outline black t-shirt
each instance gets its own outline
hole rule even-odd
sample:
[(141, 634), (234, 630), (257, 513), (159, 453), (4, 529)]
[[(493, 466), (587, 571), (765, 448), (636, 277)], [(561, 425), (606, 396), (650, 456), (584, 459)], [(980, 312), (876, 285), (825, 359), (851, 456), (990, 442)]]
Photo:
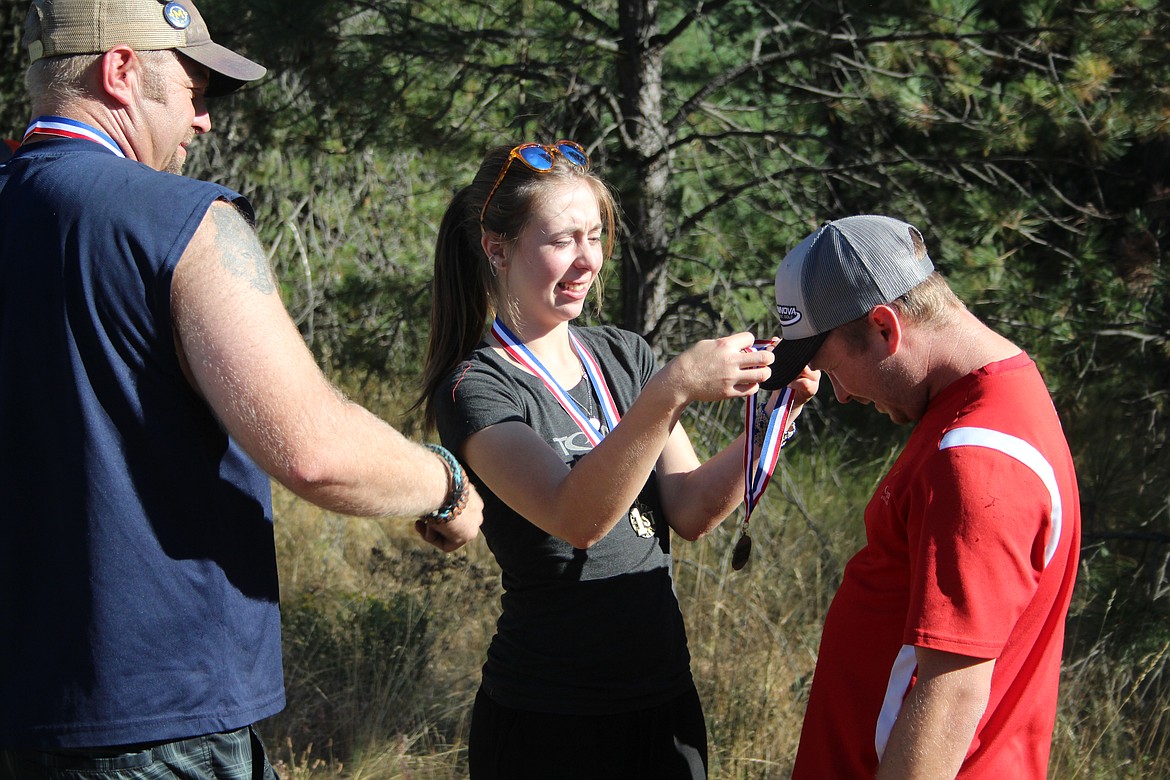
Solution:
[[(669, 700), (691, 686), (685, 631), (672, 583), (669, 526), (663, 516), (656, 478), (652, 474), (627, 518), (618, 522), (606, 537), (585, 551), (546, 533), (507, 506), (468, 470), (485, 503), (483, 533), (502, 570), (502, 611), (483, 672), (484, 690), (501, 705), (525, 710), (580, 714), (600, 714), (652, 707)], [(468, 437), (492, 424), (519, 420), (534, 429), (570, 467), (593, 447), (542, 382), (483, 344), (436, 391), (438, 426), (443, 445), (456, 452)], [(598, 362), (619, 410), (624, 413), (656, 369), (652, 352), (640, 336), (611, 327), (572, 329)], [(584, 401), (590, 384), (585, 379), (569, 393)]]

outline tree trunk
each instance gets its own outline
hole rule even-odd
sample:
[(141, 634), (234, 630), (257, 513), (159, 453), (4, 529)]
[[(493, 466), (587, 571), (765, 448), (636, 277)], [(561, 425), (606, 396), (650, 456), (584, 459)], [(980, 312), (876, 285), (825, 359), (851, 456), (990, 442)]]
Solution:
[(628, 189), (620, 193), (622, 208), (626, 217), (625, 232), (621, 239), (622, 326), (643, 335), (653, 330), (666, 309), (666, 266), (669, 244), (669, 224), (667, 210), (669, 151), (662, 105), (662, 71), (663, 53), (658, 40), (657, 0), (620, 0), (618, 9), (620, 28), (620, 99), (623, 147), (619, 162), (632, 174)]

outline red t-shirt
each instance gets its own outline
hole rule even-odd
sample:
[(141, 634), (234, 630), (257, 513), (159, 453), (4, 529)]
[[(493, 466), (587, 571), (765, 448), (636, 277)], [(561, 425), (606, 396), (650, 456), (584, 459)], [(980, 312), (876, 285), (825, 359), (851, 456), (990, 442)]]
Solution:
[(1022, 354), (980, 369), (950, 385), (933, 400), (896, 463), (877, 488), (865, 511), (866, 546), (850, 560), (826, 619), (793, 778), (872, 778), (902, 702), (915, 681), (914, 646), (996, 660), (988, 703), (958, 778), (1045, 778), (1055, 714), (1065, 620), (1077, 568), (1080, 542), (1079, 498), (1071, 456), (1049, 394), (1032, 360)]

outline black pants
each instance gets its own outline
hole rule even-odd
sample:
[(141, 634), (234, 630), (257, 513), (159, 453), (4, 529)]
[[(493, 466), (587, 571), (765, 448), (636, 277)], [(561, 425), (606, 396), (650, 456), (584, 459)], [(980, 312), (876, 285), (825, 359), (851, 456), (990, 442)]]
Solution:
[(564, 715), (514, 710), (499, 705), (480, 689), (475, 701), (469, 741), (470, 777), (474, 780), (703, 780), (707, 777), (707, 749), (705, 721), (697, 691), (692, 690), (663, 705), (648, 710), (597, 716)]

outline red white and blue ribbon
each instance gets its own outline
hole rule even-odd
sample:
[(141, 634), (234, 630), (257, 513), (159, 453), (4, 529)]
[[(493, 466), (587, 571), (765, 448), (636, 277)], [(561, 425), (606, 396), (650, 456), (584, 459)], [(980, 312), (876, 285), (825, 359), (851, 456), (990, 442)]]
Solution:
[[(752, 512), (762, 496), (777, 466), (781, 449), (784, 442), (784, 434), (788, 427), (794, 403), (794, 394), (791, 388), (785, 387), (768, 418), (763, 437), (762, 442), (757, 442), (757, 424), (762, 422), (762, 417), (765, 413), (766, 403), (757, 404), (758, 393), (746, 398), (744, 455), (743, 460), (745, 479), (745, 513), (743, 528), (745, 532)], [(747, 351), (756, 351), (772, 348), (778, 341), (774, 339), (758, 340)], [(753, 470), (753, 457), (757, 444), (761, 445), (759, 458)]]
[[(594, 425), (580, 405), (556, 380), (540, 361), (507, 327), (497, 316), (492, 325), (492, 333), (511, 357), (538, 377), (587, 437), (594, 447), (603, 439), (604, 435), (598, 426)], [(586, 375), (599, 402), (607, 429), (612, 431), (621, 420), (616, 404), (595, 358), (570, 330), (569, 335), (571, 344), (583, 364)]]
[(33, 120), (26, 130), (22, 140), (27, 140), (31, 135), (36, 134), (78, 139), (85, 139), (98, 143), (121, 158), (126, 156), (114, 140), (107, 134), (99, 129), (79, 121), (68, 118), (56, 116), (40, 116)]

